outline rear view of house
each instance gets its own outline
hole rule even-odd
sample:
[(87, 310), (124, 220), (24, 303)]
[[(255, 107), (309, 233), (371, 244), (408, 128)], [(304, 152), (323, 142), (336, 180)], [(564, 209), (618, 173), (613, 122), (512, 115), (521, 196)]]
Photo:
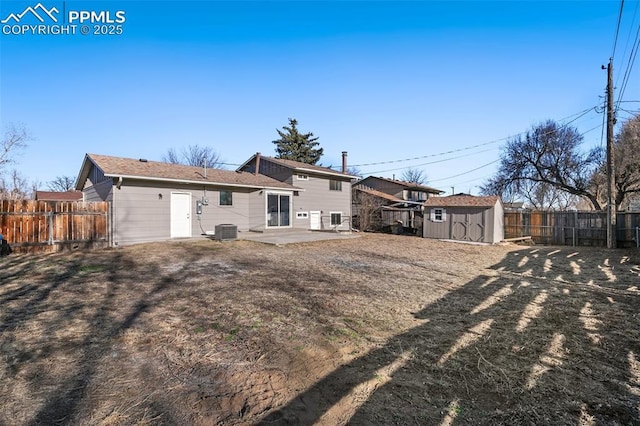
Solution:
[(267, 157), (254, 156), (236, 171), (232, 171), (100, 155), (86, 154), (76, 184), (76, 189), (81, 190), (84, 201), (107, 201), (111, 203), (111, 245), (120, 245), (189, 237), (213, 233), (217, 226), (229, 224), (239, 231), (275, 231), (294, 228), (303, 229), (350, 230), (351, 176), (322, 167)]
[[(273, 218), (267, 211), (266, 205), (269, 194), (279, 194), (279, 200), (283, 205), (300, 189), (264, 175), (157, 162), (90, 154), (85, 157), (75, 188), (83, 191), (84, 201), (107, 201), (111, 203), (111, 240), (113, 245), (118, 245), (190, 237), (213, 232), (216, 226), (222, 224), (234, 224), (239, 231), (264, 230)], [(283, 215), (277, 222), (286, 226), (287, 220)]]
[(318, 230), (329, 230), (348, 231), (351, 227), (351, 183), (356, 177), (329, 168), (307, 164), (295, 161), (264, 156), (257, 153), (239, 167), (238, 171), (267, 176), (300, 189), (295, 191), (292, 200), (287, 199), (283, 201), (278, 191), (270, 191), (267, 195), (267, 212), (271, 215), (267, 222), (267, 228), (276, 228), (281, 226), (276, 219), (282, 210), (290, 209), (291, 221), (288, 226), (305, 229)]

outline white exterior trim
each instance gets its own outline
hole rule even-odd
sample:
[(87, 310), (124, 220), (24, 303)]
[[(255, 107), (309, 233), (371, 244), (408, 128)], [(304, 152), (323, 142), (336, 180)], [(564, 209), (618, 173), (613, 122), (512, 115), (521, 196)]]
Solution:
[[(264, 200), (265, 222), (265, 229), (280, 229), (293, 228), (293, 200), (294, 196), (293, 191), (271, 190), (264, 190)], [(286, 195), (290, 197), (289, 206), (289, 226), (279, 226), (281, 225), (274, 226), (270, 226), (268, 218), (269, 211), (268, 210), (268, 195)]]

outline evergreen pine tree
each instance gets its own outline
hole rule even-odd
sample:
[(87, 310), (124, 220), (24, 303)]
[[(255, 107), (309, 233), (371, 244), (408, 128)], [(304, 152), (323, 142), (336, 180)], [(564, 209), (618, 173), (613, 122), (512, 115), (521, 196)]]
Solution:
[(289, 126), (283, 126), (284, 131), (276, 130), (281, 138), (272, 142), (276, 145), (276, 158), (293, 160), (309, 164), (316, 164), (323, 154), (323, 148), (316, 148), (319, 144), (316, 137), (311, 132), (304, 134), (299, 133), (297, 127), (297, 120), (289, 117)]

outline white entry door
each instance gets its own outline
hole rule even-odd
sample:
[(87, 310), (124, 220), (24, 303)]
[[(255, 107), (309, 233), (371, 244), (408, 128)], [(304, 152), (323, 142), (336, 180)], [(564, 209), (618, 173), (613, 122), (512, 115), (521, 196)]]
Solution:
[(314, 230), (318, 230), (321, 229), (321, 212), (319, 211), (310, 211), (310, 229)]
[(170, 233), (172, 238), (191, 237), (191, 193), (171, 193), (171, 217), (170, 219), (171, 229)]

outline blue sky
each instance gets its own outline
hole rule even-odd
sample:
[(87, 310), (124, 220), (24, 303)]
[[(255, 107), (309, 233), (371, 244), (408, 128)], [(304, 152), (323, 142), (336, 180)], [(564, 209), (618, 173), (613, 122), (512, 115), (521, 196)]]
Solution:
[[(30, 35), (0, 34), (0, 124), (23, 123), (36, 138), (18, 159), (17, 167), (28, 179), (42, 182), (41, 188), (58, 175), (77, 175), (85, 152), (157, 160), (170, 148), (196, 144), (212, 146), (233, 169), (256, 152), (274, 156), (276, 129), (286, 125), (289, 117), (297, 118), (300, 130), (314, 132), (325, 151), (321, 164), (339, 166), (341, 151), (348, 151), (348, 162), (367, 174), (399, 178), (407, 167), (422, 169), (434, 188), (478, 193), (478, 186), (495, 171), (503, 141), (546, 119), (572, 121), (579, 113), (602, 104), (607, 74), (600, 68), (612, 55), (620, 1), (441, 1), (386, 2), (298, 1), (281, 2), (157, 1), (41, 1), (43, 6), (61, 11), (125, 11), (121, 35)], [(620, 84), (640, 22), (638, 1), (626, 1), (614, 59), (614, 75)], [(592, 110), (572, 123), (584, 134), (585, 147), (602, 144), (602, 114)], [(622, 101), (640, 101), (639, 64), (633, 68)], [(0, 20), (39, 3), (4, 0), (0, 5)], [(639, 110), (640, 102), (620, 103), (625, 110)], [(33, 17), (25, 16), (22, 22), (37, 24)], [(621, 110), (619, 120), (631, 117)]]

